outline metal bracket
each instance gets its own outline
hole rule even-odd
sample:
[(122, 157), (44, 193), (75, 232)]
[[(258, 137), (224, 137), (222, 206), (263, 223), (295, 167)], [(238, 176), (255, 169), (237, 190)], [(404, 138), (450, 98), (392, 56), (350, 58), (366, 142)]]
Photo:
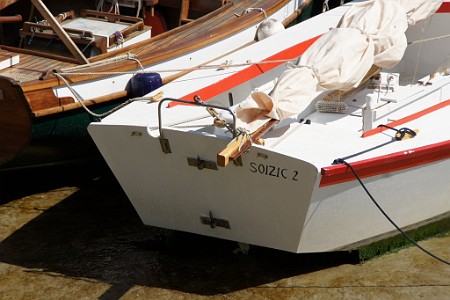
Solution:
[(200, 216), (201, 223), (205, 225), (209, 225), (211, 228), (220, 227), (228, 229), (230, 229), (230, 225), (228, 220), (214, 218), (212, 211), (210, 211), (208, 217), (204, 216)]
[(188, 164), (189, 166), (193, 166), (198, 168), (199, 170), (206, 169), (214, 170), (218, 170), (218, 168), (216, 162), (203, 160), (199, 157), (195, 158), (187, 158)]
[(168, 101), (175, 102), (192, 105), (201, 106), (206, 108), (217, 109), (228, 111), (233, 118), (233, 124), (226, 126), (230, 131), (233, 135), (233, 138), (237, 136), (236, 123), (236, 116), (230, 108), (205, 103), (196, 95), (194, 97), (194, 101), (190, 101), (178, 99), (170, 98), (165, 98), (160, 100), (158, 106), (158, 125), (160, 136), (160, 142), (162, 150), (165, 154), (171, 153), (170, 145), (168, 139), (164, 138), (163, 130), (162, 111), (163, 103)]
[(160, 138), (160, 143), (163, 153), (167, 154), (172, 153), (171, 150), (170, 145), (168, 139), (161, 137)]

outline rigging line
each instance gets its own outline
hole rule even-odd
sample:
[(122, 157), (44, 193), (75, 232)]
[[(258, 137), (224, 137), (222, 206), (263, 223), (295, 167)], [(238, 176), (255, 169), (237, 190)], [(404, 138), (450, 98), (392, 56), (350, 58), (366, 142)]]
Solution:
[(57, 73), (54, 73), (57, 77), (65, 83), (70, 91), (74, 96), (76, 100), (88, 114), (96, 118), (100, 119), (105, 117), (125, 106), (132, 102), (139, 101), (147, 101), (150, 99), (141, 97), (128, 99), (128, 100), (120, 104), (108, 111), (104, 113), (100, 114), (98, 114), (92, 111), (85, 105), (84, 101), (81, 96), (70, 84), (64, 77)]
[[(257, 65), (272, 64), (283, 63), (292, 61), (292, 59), (284, 59), (280, 60), (261, 61), (255, 62), (248, 61), (244, 63), (236, 64), (228, 64), (228, 63), (217, 65), (201, 65), (197, 67), (178, 69), (153, 70), (145, 71), (116, 72), (64, 72), (64, 70), (57, 73), (65, 76), (76, 75), (80, 76), (81, 75), (89, 76), (92, 75), (123, 75), (149, 73), (156, 73), (177, 72), (192, 71), (197, 70), (218, 69), (222, 69), (242, 67), (252, 65)], [(128, 59), (133, 59), (132, 57)]]
[(382, 124), (381, 124), (377, 126), (378, 128), (383, 127), (393, 130), (396, 132), (395, 136), (390, 140), (386, 142), (373, 147), (353, 154), (342, 158), (337, 159), (332, 162), (332, 165), (338, 164), (342, 163), (338, 160), (346, 160), (364, 154), (382, 147), (394, 142), (403, 140), (404, 138), (409, 137), (415, 137), (417, 133), (413, 130), (409, 128), (406, 127), (398, 129)]
[[(414, 70), (414, 75), (412, 79), (412, 83), (414, 83), (416, 80), (420, 59), (422, 50), (423, 42), (419, 40), (419, 43), (417, 53), (416, 62)], [(426, 24), (423, 24), (421, 28), (422, 30), (421, 35), (419, 36), (423, 37), (431, 25), (432, 18), (432, 16), (428, 22), (428, 24), (427, 28), (425, 28)]]
[(133, 60), (137, 62), (141, 68), (142, 69), (143, 69), (142, 65), (135, 55), (131, 53), (127, 53), (126, 55), (121, 55), (110, 58), (107, 58), (100, 61), (95, 62), (91, 62), (87, 64), (74, 66), (60, 69), (59, 72), (63, 73), (67, 72), (68, 73), (73, 73), (73, 71), (81, 70), (93, 67), (104, 66), (115, 63), (125, 60)]
[(365, 150), (347, 156), (342, 158), (335, 159), (332, 163), (332, 165), (341, 164), (341, 160), (345, 160), (350, 159), (355, 157), (369, 152), (376, 149), (380, 148), (389, 144), (398, 141), (394, 138), (390, 140), (381, 144)]
[(369, 197), (379, 210), (394, 227), (408, 240), (415, 246), (421, 250), (428, 255), (445, 264), (450, 265), (450, 262), (443, 259), (439, 257), (427, 250), (421, 246), (410, 236), (397, 225), (387, 214), (381, 207), (374, 198), (360, 178), (356, 171), (350, 163), (341, 158), (336, 160), (343, 164), (345, 164), (352, 172), (355, 177), (358, 181)]
[(443, 35), (435, 37), (434, 37), (418, 40), (408, 42), (408, 45), (419, 43), (432, 41), (446, 38), (450, 38), (450, 34), (445, 34), (447, 35)]

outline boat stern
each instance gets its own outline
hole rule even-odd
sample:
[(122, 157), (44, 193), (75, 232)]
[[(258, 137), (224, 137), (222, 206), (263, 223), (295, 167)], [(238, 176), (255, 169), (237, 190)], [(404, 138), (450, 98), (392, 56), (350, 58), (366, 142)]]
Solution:
[(229, 140), (194, 130), (180, 130), (173, 128), (163, 129), (165, 144), (161, 146), (159, 137), (150, 135), (145, 127), (92, 123), (89, 127), (89, 132), (145, 225), (148, 225), (188, 232), (254, 245), (267, 247), (292, 252), (297, 252), (309, 204), (310, 197), (319, 175), (317, 168), (310, 164), (270, 150), (264, 147), (255, 146), (236, 163), (232, 163), (225, 167), (220, 167), (217, 162), (217, 154), (228, 145)]

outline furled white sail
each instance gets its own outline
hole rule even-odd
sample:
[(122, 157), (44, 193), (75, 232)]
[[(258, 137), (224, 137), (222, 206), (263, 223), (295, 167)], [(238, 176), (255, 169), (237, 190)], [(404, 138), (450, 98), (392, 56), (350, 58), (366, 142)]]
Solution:
[(408, 24), (413, 25), (427, 18), (439, 9), (443, 1), (439, 0), (394, 0), (397, 2), (404, 8), (407, 14)]
[(407, 46), (405, 32), (408, 27), (408, 23), (407, 14), (404, 8), (399, 4), (397, 0), (386, 0), (384, 1), (374, 0), (356, 4), (352, 6), (338, 24), (337, 28), (353, 28), (358, 29), (365, 33), (374, 44), (374, 64), (383, 68), (393, 68), (402, 58)]
[(314, 95), (317, 90), (348, 90), (359, 85), (364, 77), (373, 65), (383, 68), (390, 68), (396, 65), (401, 59), (407, 46), (405, 34), (408, 25), (415, 24), (425, 19), (436, 11), (441, 6), (442, 0), (372, 0), (353, 5), (344, 15), (339, 22), (336, 28), (332, 29), (319, 38), (299, 59), (297, 65), (289, 69), (282, 74), (273, 90), (268, 94), (261, 92), (252, 93), (247, 99), (243, 101), (237, 110), (238, 126), (254, 132), (267, 119), (275, 119), (280, 120), (301, 112), (309, 106)]

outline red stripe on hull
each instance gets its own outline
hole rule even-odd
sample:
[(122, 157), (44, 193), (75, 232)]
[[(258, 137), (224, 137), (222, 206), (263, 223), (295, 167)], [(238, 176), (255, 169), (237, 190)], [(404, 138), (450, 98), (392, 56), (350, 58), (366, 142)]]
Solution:
[[(353, 168), (357, 171), (359, 176), (363, 178), (383, 174), (418, 166), (424, 164), (445, 159), (450, 158), (450, 140), (444, 142), (425, 146), (419, 148), (406, 150), (399, 152), (366, 160), (356, 162), (352, 163)], [(319, 186), (327, 186), (344, 182), (351, 181), (356, 179), (354, 175), (348, 167), (344, 165), (327, 166), (321, 169), (322, 178)], [(400, 125), (411, 121), (450, 105), (450, 99), (406, 117), (387, 124), (390, 127), (394, 128)], [(386, 130), (386, 127), (378, 127), (363, 134), (363, 138)]]
[[(351, 163), (352, 166), (361, 178), (365, 178), (382, 174), (385, 174), (397, 171), (415, 167), (429, 163), (449, 159), (450, 157), (450, 141), (446, 141), (439, 143), (433, 144), (418, 148), (406, 150), (375, 158)], [(342, 164), (322, 168), (321, 172), (322, 176), (320, 184), (321, 187), (328, 186), (345, 182), (352, 181), (356, 179), (350, 168)]]

